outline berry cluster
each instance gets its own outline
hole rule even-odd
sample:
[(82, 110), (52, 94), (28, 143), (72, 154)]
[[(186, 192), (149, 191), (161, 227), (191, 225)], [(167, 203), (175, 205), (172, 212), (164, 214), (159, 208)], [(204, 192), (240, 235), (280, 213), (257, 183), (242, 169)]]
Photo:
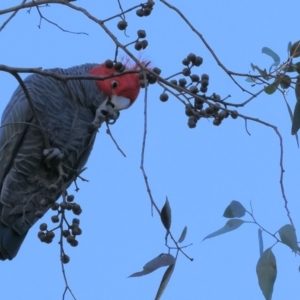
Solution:
[(149, 1), (145, 4), (142, 4), (142, 7), (140, 9), (136, 10), (136, 15), (140, 17), (144, 17), (144, 16), (146, 17), (150, 15), (153, 9), (154, 3), (153, 1)]
[[(55, 228), (48, 231), (48, 226), (46, 223), (42, 223), (39, 228), (38, 237), (40, 241), (48, 244), (52, 242), (55, 235), (54, 231), (60, 228), (61, 234), (61, 238), (64, 237), (69, 244), (74, 247), (78, 246), (78, 241), (75, 236), (81, 235), (82, 231), (79, 226), (80, 220), (76, 218), (73, 218), (71, 226), (66, 219), (65, 214), (66, 211), (72, 211), (76, 215), (80, 215), (82, 211), (80, 205), (74, 202), (74, 195), (68, 195), (62, 203), (55, 202), (51, 204), (50, 208), (58, 213), (51, 217), (51, 221), (54, 223), (61, 223)], [(70, 259), (69, 256), (65, 255), (62, 249), (61, 260), (64, 263), (68, 263)], [(63, 229), (63, 223), (67, 224), (67, 229)]]
[[(183, 98), (189, 102), (185, 107), (185, 113), (188, 117), (188, 126), (191, 128), (195, 128), (200, 118), (213, 118), (213, 124), (217, 126), (221, 124), (222, 121), (230, 115), (233, 119), (237, 118), (238, 114), (235, 110), (231, 111), (227, 109), (220, 96), (214, 93), (210, 96), (206, 95), (209, 83), (209, 75), (203, 73), (200, 77), (198, 74), (192, 74), (192, 68), (201, 66), (203, 62), (203, 58), (192, 53), (191, 53), (181, 61), (184, 66), (182, 71), (168, 78), (169, 79), (181, 73), (184, 77), (177, 79), (168, 80), (180, 94), (176, 94), (181, 100), (180, 96), (186, 96)], [(160, 101), (165, 102), (168, 100), (169, 96), (167, 92), (167, 88), (160, 96)]]

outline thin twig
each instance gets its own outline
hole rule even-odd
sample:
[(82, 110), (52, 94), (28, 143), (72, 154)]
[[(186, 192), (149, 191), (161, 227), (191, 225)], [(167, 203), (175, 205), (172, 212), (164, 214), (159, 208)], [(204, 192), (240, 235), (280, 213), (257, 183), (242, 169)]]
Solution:
[[(4, 29), (6, 25), (10, 22), (13, 17), (17, 14), (18, 10), (15, 10), (8, 19), (4, 22), (0, 28), (0, 32)], [(24, 4), (27, 0), (23, 0), (20, 5)]]
[(119, 146), (115, 139), (114, 138), (109, 127), (108, 121), (107, 123), (106, 121), (107, 130), (106, 132), (111, 138), (117, 148), (121, 153), (125, 158), (126, 156), (126, 155)]

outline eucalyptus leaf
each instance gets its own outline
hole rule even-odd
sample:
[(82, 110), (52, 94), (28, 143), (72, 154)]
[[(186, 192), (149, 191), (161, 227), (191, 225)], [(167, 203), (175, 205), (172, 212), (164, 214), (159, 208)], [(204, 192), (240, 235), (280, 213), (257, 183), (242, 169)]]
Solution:
[(261, 75), (262, 75), (265, 80), (269, 80), (271, 78), (268, 74), (265, 68), (264, 70), (261, 69), (257, 66), (251, 63), (251, 66), (253, 70), (257, 70), (260, 74)]
[(235, 217), (239, 218), (244, 216), (246, 211), (246, 210), (242, 204), (239, 201), (233, 200), (227, 207), (224, 212), (223, 216), (227, 218), (235, 218)]
[(171, 226), (171, 208), (167, 197), (166, 196), (166, 201), (160, 213), (161, 219), (161, 220), (163, 224), (167, 231), (168, 230), (169, 230)]
[(217, 236), (231, 231), (236, 229), (242, 225), (243, 223), (248, 222), (240, 219), (230, 219), (232, 220), (228, 220), (224, 227), (206, 236), (203, 240)]
[(156, 295), (155, 300), (159, 300), (161, 297), (170, 279), (175, 267), (175, 261), (173, 264), (168, 267), (164, 274), (159, 287)]
[(260, 257), (257, 263), (256, 269), (259, 285), (264, 296), (266, 300), (271, 300), (272, 298), (273, 289), (274, 285), (277, 275), (277, 269), (276, 260), (275, 256), (272, 251), (271, 248), (267, 248)]
[(178, 243), (182, 243), (184, 240), (186, 236), (187, 232), (187, 226), (185, 226), (178, 241)]
[(270, 95), (274, 93), (277, 89), (280, 82), (280, 80), (279, 82), (276, 78), (275, 81), (271, 84), (264, 87), (265, 94), (266, 93)]
[(292, 249), (292, 251), (296, 253), (298, 249), (298, 246), (296, 233), (295, 229), (292, 225), (288, 224), (280, 228), (278, 232), (280, 237), (281, 241)]
[(169, 254), (162, 253), (155, 258), (150, 261), (146, 264), (144, 265), (143, 270), (143, 271), (133, 273), (128, 277), (138, 277), (149, 274), (150, 273), (156, 270), (161, 267), (169, 266), (175, 263), (175, 259), (173, 255)]
[(278, 66), (280, 62), (280, 58), (274, 51), (267, 47), (263, 47), (262, 49), (262, 53), (266, 54), (273, 58), (274, 62), (271, 66), (270, 65), (269, 72), (270, 72), (273, 66)]
[(295, 42), (291, 47), (290, 50), (290, 56), (293, 57), (299, 57), (300, 55), (300, 41)]

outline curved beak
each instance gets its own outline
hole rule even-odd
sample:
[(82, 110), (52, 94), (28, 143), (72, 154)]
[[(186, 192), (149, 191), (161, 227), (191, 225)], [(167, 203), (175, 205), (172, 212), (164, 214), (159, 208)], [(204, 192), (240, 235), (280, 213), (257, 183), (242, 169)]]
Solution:
[(120, 110), (125, 109), (129, 107), (131, 102), (130, 101), (128, 98), (120, 96), (114, 95), (112, 95), (110, 99), (110, 102), (114, 105), (114, 109), (116, 110)]

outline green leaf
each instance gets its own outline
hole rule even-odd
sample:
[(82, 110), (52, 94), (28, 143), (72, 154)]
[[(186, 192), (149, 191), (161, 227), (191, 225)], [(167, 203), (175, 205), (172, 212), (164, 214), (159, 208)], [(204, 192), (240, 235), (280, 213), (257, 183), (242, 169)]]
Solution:
[(254, 71), (257, 70), (260, 74), (261, 75), (262, 75), (265, 80), (269, 80), (270, 79), (270, 75), (269, 77), (268, 74), (265, 68), (264, 70), (261, 69), (257, 66), (251, 63), (251, 66)]
[(206, 236), (203, 240), (217, 236), (231, 231), (236, 229), (242, 225), (242, 224), (248, 222), (243, 220), (237, 219), (232, 219), (228, 221), (227, 222), (224, 227)]
[(166, 196), (166, 201), (160, 213), (161, 219), (161, 220), (163, 224), (167, 231), (168, 230), (169, 230), (171, 226), (171, 208), (167, 197)]
[(288, 224), (280, 228), (278, 232), (280, 237), (281, 241), (292, 249), (292, 251), (296, 253), (298, 249), (298, 245), (297, 240), (295, 228), (292, 225)]
[(162, 279), (158, 290), (156, 295), (155, 300), (159, 300), (161, 297), (170, 279), (175, 267), (175, 261), (173, 264), (168, 267), (164, 274)]
[(295, 71), (299, 74), (300, 74), (300, 62), (298, 62), (292, 65)]
[(280, 82), (279, 80), (275, 79), (275, 81), (271, 84), (264, 87), (265, 94), (266, 93), (270, 95), (274, 93), (277, 89), (278, 86)]
[(175, 263), (175, 257), (170, 254), (166, 254), (162, 253), (155, 258), (150, 261), (146, 264), (144, 265), (143, 270), (143, 271), (133, 273), (128, 277), (138, 277), (149, 274), (150, 273), (156, 270), (161, 267), (169, 266)]
[(224, 212), (223, 216), (227, 218), (235, 218), (235, 217), (239, 218), (244, 216), (246, 211), (246, 210), (240, 202), (238, 201), (233, 200), (227, 207)]
[(182, 243), (184, 240), (186, 236), (187, 232), (187, 226), (185, 226), (178, 241), (178, 243)]
[(274, 51), (267, 47), (263, 47), (262, 49), (262, 53), (266, 54), (273, 58), (274, 62), (270, 67), (269, 70), (269, 73), (274, 65), (275, 66), (279, 65), (280, 61), (280, 58)]
[(277, 270), (276, 259), (270, 247), (263, 252), (257, 263), (256, 270), (257, 275), (260, 288), (266, 300), (271, 300), (272, 298), (273, 288), (276, 278), (277, 274)]
[(295, 42), (291, 47), (290, 50), (290, 56), (293, 57), (299, 57), (300, 55), (300, 41)]

